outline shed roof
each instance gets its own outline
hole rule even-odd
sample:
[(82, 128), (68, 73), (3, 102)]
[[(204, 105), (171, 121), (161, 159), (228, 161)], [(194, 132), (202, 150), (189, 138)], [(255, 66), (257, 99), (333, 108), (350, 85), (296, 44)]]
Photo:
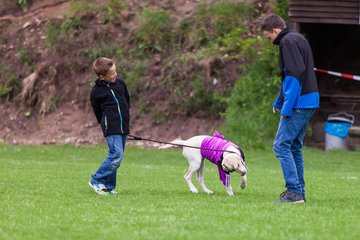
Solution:
[(339, 24), (343, 24), (360, 25), (360, 0), (295, 0), (289, 0), (289, 23), (320, 23)]

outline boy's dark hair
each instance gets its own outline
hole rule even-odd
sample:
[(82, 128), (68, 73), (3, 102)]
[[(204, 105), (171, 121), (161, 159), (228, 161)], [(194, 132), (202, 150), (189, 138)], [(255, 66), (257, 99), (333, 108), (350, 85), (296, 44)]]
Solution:
[(283, 29), (286, 27), (286, 23), (285, 22), (281, 17), (274, 14), (272, 14), (265, 18), (261, 24), (261, 30), (264, 31), (271, 31), (275, 28)]
[(93, 64), (93, 68), (95, 72), (97, 75), (98, 76), (103, 75), (101, 76), (106, 76), (106, 75), (109, 70), (113, 65), (114, 64), (112, 60), (108, 58), (102, 57), (100, 57), (95, 60)]

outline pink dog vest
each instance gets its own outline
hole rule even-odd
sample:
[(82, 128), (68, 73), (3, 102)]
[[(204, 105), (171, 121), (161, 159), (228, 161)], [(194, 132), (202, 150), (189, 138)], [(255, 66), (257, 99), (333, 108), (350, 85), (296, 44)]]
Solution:
[(207, 137), (202, 141), (201, 146), (201, 153), (202, 157), (207, 159), (216, 165), (217, 165), (219, 173), (220, 179), (223, 183), (223, 185), (228, 186), (230, 185), (230, 174), (224, 171), (223, 170), (221, 164), (222, 159), (223, 151), (213, 151), (213, 149), (220, 150), (226, 150), (229, 146), (233, 146), (238, 149), (239, 149), (236, 145), (229, 141), (225, 140), (224, 141), (224, 136), (220, 135), (216, 130), (214, 133), (214, 137)]

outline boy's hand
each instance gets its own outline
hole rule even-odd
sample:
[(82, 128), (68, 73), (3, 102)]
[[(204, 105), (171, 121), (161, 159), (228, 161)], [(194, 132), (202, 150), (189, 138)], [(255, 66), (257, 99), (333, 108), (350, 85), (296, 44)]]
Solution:
[(273, 113), (277, 113), (275, 112), (279, 111), (279, 108), (277, 108), (273, 107), (273, 111), (272, 109)]

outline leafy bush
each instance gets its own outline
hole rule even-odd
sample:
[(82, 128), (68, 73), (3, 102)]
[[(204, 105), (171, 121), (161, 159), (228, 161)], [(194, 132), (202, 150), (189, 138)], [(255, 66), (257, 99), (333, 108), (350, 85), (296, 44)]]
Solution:
[(139, 92), (136, 90), (138, 89), (140, 80), (147, 68), (147, 61), (145, 60), (140, 60), (132, 59), (129, 61), (130, 60), (126, 59), (120, 61), (120, 62), (117, 66), (117, 70), (120, 77), (126, 81), (127, 86), (129, 93), (132, 97), (132, 98), (136, 98), (139, 96)]
[(65, 41), (63, 40), (69, 41), (69, 32), (74, 29), (80, 29), (83, 27), (83, 23), (81, 17), (82, 16), (65, 16), (64, 20), (60, 21), (56, 19), (51, 19), (50, 23), (47, 28), (46, 35), (47, 36), (46, 40), (49, 45), (54, 45), (58, 43)]
[(5, 101), (13, 98), (19, 93), (20, 89), (20, 83), (17, 78), (14, 72), (9, 68), (5, 66), (1, 66), (0, 69), (0, 100), (5, 100)]
[(95, 47), (87, 50), (86, 52), (87, 58), (89, 61), (91, 63), (100, 57), (107, 57), (112, 59), (115, 58), (121, 58), (123, 55), (123, 49), (116, 44), (112, 45), (101, 44), (101, 45)]
[(280, 79), (278, 67), (277, 50), (273, 45), (263, 39), (258, 38), (257, 41), (257, 49), (261, 49), (257, 54), (253, 56), (253, 61), (244, 67), (244, 74), (236, 83), (228, 100), (229, 107), (226, 112), (226, 123), (224, 129), (226, 133), (230, 138), (238, 140), (241, 144), (256, 147), (264, 147), (274, 135), (277, 129), (278, 116), (272, 113), (272, 103), (276, 97), (278, 92)]
[(78, 29), (82, 27), (82, 25), (81, 16), (74, 16), (72, 17), (66, 17), (64, 21), (60, 24), (60, 30), (62, 33), (66, 33), (70, 31), (72, 29)]
[(141, 51), (148, 52), (146, 51), (152, 52), (156, 52), (156, 51), (160, 52), (164, 50), (169, 48), (172, 44), (172, 39), (171, 35), (172, 29), (172, 22), (170, 17), (168, 13), (164, 11), (154, 11), (144, 10), (140, 20), (141, 22), (141, 26), (135, 37), (135, 41), (138, 45), (138, 47)]
[(205, 117), (209, 115), (213, 117), (219, 117), (220, 113), (225, 111), (226, 108), (225, 99), (221, 94), (219, 94), (211, 88), (205, 85), (202, 78), (197, 78), (191, 82), (191, 88), (189, 92), (184, 92), (180, 95), (186, 94), (187, 96), (183, 98), (182, 105), (185, 111), (193, 115), (201, 117)]
[(54, 44), (58, 41), (58, 37), (60, 33), (60, 29), (58, 25), (56, 24), (50, 24), (47, 29), (46, 34), (46, 40), (49, 45), (53, 45)]
[[(207, 17), (213, 17), (213, 26), (218, 36), (222, 36), (227, 33), (229, 33), (232, 29), (236, 27), (240, 24), (243, 24), (243, 20), (248, 17), (249, 10), (249, 6), (244, 3), (236, 3), (224, 2), (222, 3), (218, 3), (212, 6), (206, 7), (204, 12)], [(202, 12), (200, 9), (200, 14)]]
[(12, 89), (13, 88), (2, 84), (0, 84), (0, 99), (6, 98), (8, 95), (9, 94), (11, 93)]
[(250, 8), (248, 4), (244, 3), (235, 3), (223, 1), (214, 5), (208, 5), (204, 4), (199, 7), (199, 9), (191, 19), (186, 19), (181, 22), (176, 32), (178, 42), (182, 47), (183, 45), (187, 48), (196, 49), (213, 44), (213, 41), (218, 38), (230, 33), (233, 29), (245, 24), (243, 21), (249, 17)]
[(125, 9), (125, 4), (120, 0), (108, 0), (105, 7), (106, 11), (106, 14), (104, 15), (102, 20), (104, 24), (106, 24), (110, 22), (116, 22), (120, 21), (120, 14), (123, 9)]
[(72, 0), (70, 4), (70, 10), (73, 14), (74, 16), (83, 14), (89, 11), (91, 11), (95, 9), (94, 5), (89, 2), (90, 1), (84, 0)]
[(29, 4), (27, 0), (17, 0), (18, 4), (24, 9), (27, 9), (28, 5)]
[(18, 52), (17, 57), (21, 62), (22, 63), (26, 63), (24, 64), (30, 65), (32, 61), (32, 52), (28, 49), (24, 49), (22, 46), (21, 48), (19, 48)]
[(288, 1), (290, 0), (271, 0), (270, 3), (271, 8), (274, 13), (282, 17), (285, 21), (286, 23), (288, 20)]

